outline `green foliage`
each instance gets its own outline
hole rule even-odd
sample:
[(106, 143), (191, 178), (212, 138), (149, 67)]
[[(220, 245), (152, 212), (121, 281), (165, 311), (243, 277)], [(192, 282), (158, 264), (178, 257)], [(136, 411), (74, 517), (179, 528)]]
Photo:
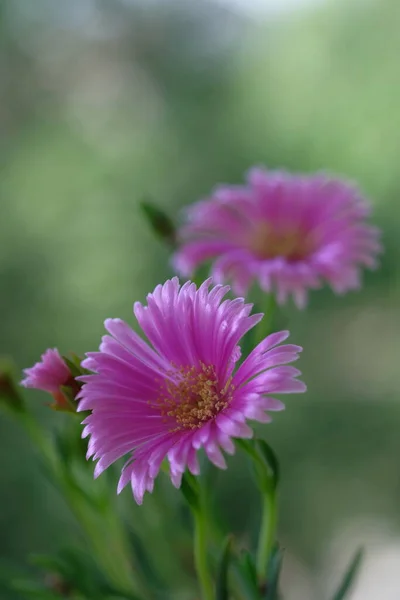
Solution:
[(266, 582), (265, 600), (279, 600), (279, 595), (278, 586), (283, 557), (283, 553), (278, 544), (275, 544), (270, 557), (268, 566)]
[(264, 464), (264, 467), (268, 469), (271, 477), (272, 475), (273, 485), (275, 489), (278, 485), (280, 477), (280, 471), (279, 462), (277, 457), (274, 451), (270, 445), (266, 441), (262, 439), (255, 439), (255, 446), (258, 452), (258, 456), (261, 457)]
[(258, 581), (255, 562), (253, 555), (247, 550), (243, 550), (239, 558), (239, 570), (241, 574), (243, 580), (245, 584), (246, 592), (250, 600), (260, 600), (260, 594)]
[(153, 204), (147, 201), (141, 201), (140, 206), (142, 212), (146, 218), (155, 234), (164, 241), (172, 245), (175, 243), (175, 227), (172, 221), (165, 212)]
[(113, 599), (128, 600), (138, 600), (135, 595), (128, 594), (123, 590), (119, 590), (110, 584), (102, 572), (88, 554), (73, 547), (62, 551), (57, 556), (37, 555), (31, 558), (32, 563), (41, 569), (43, 573), (43, 583), (34, 583), (30, 579), (14, 578), (11, 582), (11, 587), (25, 598), (30, 599), (54, 600), (64, 597), (86, 600), (109, 600)]
[(359, 548), (356, 552), (344, 574), (342, 581), (332, 599), (333, 600), (343, 600), (347, 597), (350, 592), (355, 581), (359, 573), (364, 554), (363, 548)]
[(11, 362), (4, 359), (0, 361), (0, 402), (10, 410), (18, 413), (25, 410), (25, 406), (20, 392), (17, 388), (15, 381), (15, 367)]
[(75, 354), (71, 353), (71, 357), (63, 356), (62, 358), (69, 368), (72, 376), (75, 378), (82, 375), (88, 374), (89, 372), (88, 370), (83, 368), (80, 363), (82, 359)]
[(216, 583), (216, 600), (229, 600), (229, 583), (228, 578), (229, 566), (231, 558), (233, 539), (231, 535), (225, 541), (218, 565)]
[(279, 463), (276, 455), (272, 448), (265, 440), (259, 439), (253, 439), (249, 440), (239, 439), (235, 442), (251, 457), (255, 471), (257, 482), (262, 491), (267, 491), (272, 487), (274, 490), (278, 485), (280, 474)]
[(181, 488), (180, 488), (183, 495), (188, 504), (193, 511), (198, 511), (200, 508), (200, 490), (198, 481), (190, 472), (185, 472), (182, 478)]

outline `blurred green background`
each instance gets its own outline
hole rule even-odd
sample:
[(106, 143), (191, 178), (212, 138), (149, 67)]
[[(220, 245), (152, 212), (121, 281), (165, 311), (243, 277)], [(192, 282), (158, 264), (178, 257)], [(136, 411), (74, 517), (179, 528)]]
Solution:
[[(119, 316), (133, 322), (132, 305), (171, 273), (165, 247), (153, 237), (138, 208), (139, 200), (150, 198), (177, 219), (179, 208), (204, 196), (216, 182), (241, 182), (245, 171), (254, 164), (308, 171), (324, 169), (355, 179), (374, 205), (374, 221), (382, 228), (385, 251), (379, 272), (365, 274), (363, 291), (338, 299), (330, 291), (314, 292), (307, 310), (300, 313), (290, 306), (284, 308), (295, 341), (306, 348), (300, 363), (310, 392), (303, 396), (288, 398), (287, 409), (262, 431), (281, 457), (283, 475), (281, 493), (280, 537), (286, 549), (284, 587), (286, 600), (325, 600), (345, 561), (361, 542), (367, 545), (367, 562), (352, 600), (400, 599), (400, 469), (398, 360), (400, 355), (399, 282), (400, 183), (399, 172), (400, 136), (400, 3), (396, 0), (339, 0), (290, 3), (286, 1), (245, 2), (112, 0), (0, 0), (1, 137), (0, 216), (0, 354), (14, 358), (19, 369), (32, 365), (47, 346), (80, 353), (98, 347), (105, 317)], [(32, 445), (11, 417), (0, 415), (0, 558), (23, 565), (31, 552), (54, 552), (77, 535), (74, 521), (60, 495), (44, 480)], [(257, 529), (257, 501), (243, 458), (217, 478), (216, 489), (226, 526), (240, 532)], [(43, 395), (33, 392), (24, 396), (49, 429), (61, 418), (43, 407)], [(130, 506), (132, 520), (146, 519), (154, 525), (161, 517), (150, 499), (147, 508)], [(169, 550), (155, 548), (160, 562)], [(131, 502), (127, 491), (121, 502)]]

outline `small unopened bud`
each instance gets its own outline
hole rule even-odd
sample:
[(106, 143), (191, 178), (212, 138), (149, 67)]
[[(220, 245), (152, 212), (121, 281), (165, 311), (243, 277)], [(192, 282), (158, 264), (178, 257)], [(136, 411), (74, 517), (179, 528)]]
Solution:
[(55, 410), (76, 413), (77, 405), (76, 397), (82, 385), (74, 378), (87, 372), (80, 367), (80, 363), (79, 358), (73, 355), (71, 359), (61, 356), (57, 349), (48, 349), (41, 357), (41, 361), (37, 363), (32, 367), (24, 370), (26, 377), (21, 381), (21, 385), (28, 388), (34, 388), (48, 392), (54, 398), (54, 403), (48, 405)]

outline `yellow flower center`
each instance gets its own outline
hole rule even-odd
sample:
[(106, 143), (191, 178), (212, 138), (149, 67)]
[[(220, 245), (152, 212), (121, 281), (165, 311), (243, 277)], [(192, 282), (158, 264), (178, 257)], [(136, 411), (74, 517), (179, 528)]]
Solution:
[(220, 389), (218, 379), (213, 365), (206, 365), (200, 362), (200, 368), (185, 366), (178, 367), (167, 374), (171, 377), (165, 380), (155, 406), (159, 409), (164, 417), (174, 418), (177, 425), (172, 431), (188, 429), (197, 429), (216, 416), (222, 410), (227, 407), (232, 398), (233, 388), (230, 377), (224, 388)]
[(259, 258), (266, 259), (270, 259), (278, 257), (283, 257), (290, 261), (296, 261), (304, 259), (312, 250), (312, 241), (309, 235), (305, 235), (300, 229), (292, 227), (286, 227), (279, 229), (274, 229), (264, 221), (258, 225), (250, 240), (250, 245), (251, 249)]

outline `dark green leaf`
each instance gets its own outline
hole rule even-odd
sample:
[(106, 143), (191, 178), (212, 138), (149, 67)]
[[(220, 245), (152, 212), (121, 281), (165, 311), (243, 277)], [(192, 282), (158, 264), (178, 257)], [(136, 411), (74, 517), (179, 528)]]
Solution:
[(243, 572), (245, 572), (248, 580), (252, 582), (257, 586), (257, 575), (255, 563), (254, 558), (249, 551), (245, 550), (247, 551), (243, 551), (242, 558)]
[(229, 600), (228, 577), (229, 564), (230, 562), (232, 545), (233, 543), (233, 539), (231, 535), (226, 540), (224, 546), (219, 562), (217, 571), (216, 588), (216, 600)]
[(267, 572), (267, 580), (266, 587), (265, 600), (278, 600), (278, 590), (279, 578), (282, 564), (283, 554), (278, 544), (276, 544), (271, 554), (269, 561)]
[(140, 569), (144, 579), (155, 588), (165, 588), (165, 583), (161, 580), (158, 572), (156, 568), (156, 563), (149, 558), (148, 551), (149, 550), (139, 537), (134, 531), (129, 531), (129, 538), (132, 545), (137, 562), (137, 568)]
[(260, 454), (263, 458), (271, 471), (274, 482), (275, 487), (278, 485), (280, 477), (280, 472), (279, 463), (277, 457), (275, 453), (271, 447), (266, 441), (261, 439), (256, 439), (256, 446)]
[[(28, 581), (31, 576), (31, 573), (25, 566), (23, 567), (19, 565), (14, 562), (4, 558), (0, 558), (0, 591), (6, 590), (8, 592), (14, 589), (13, 582), (19, 582)], [(0, 594), (0, 598), (2, 598), (1, 593)]]
[(23, 412), (25, 409), (24, 403), (21, 395), (15, 383), (14, 376), (14, 367), (11, 362), (4, 360), (0, 360), (0, 402), (1, 402), (10, 409), (15, 412)]
[(235, 440), (237, 445), (247, 452), (250, 456), (252, 458), (256, 460), (260, 460), (255, 449), (254, 444), (254, 440), (251, 440), (239, 438)]
[(32, 564), (42, 568), (44, 570), (60, 574), (65, 576), (65, 564), (63, 560), (57, 556), (41, 555), (35, 555), (30, 555), (30, 561)]
[(341, 583), (338, 589), (331, 600), (344, 600), (351, 588), (358, 574), (361, 564), (363, 558), (364, 552), (363, 548), (358, 549), (348, 567), (344, 575)]
[(153, 204), (147, 201), (141, 201), (140, 206), (142, 211), (156, 235), (165, 241), (171, 244), (175, 244), (175, 227), (172, 221), (166, 213)]
[(241, 555), (239, 563), (239, 570), (243, 579), (245, 583), (246, 589), (246, 595), (248, 595), (250, 600), (259, 600), (260, 598), (259, 590), (258, 585), (257, 575), (254, 558), (250, 552), (246, 550), (244, 550)]
[(67, 548), (62, 551), (56, 556), (51, 556), (37, 555), (31, 558), (32, 562), (43, 569), (47, 579), (51, 582), (51, 578), (54, 577), (55, 586), (73, 590), (80, 594), (85, 598), (95, 598), (98, 600), (108, 598), (112, 595), (116, 598), (123, 598), (126, 600), (138, 600), (136, 596), (127, 594), (124, 590), (118, 589), (109, 583), (102, 571), (88, 553), (84, 552), (75, 548)]
[(185, 473), (182, 478), (181, 491), (183, 494), (191, 509), (195, 511), (199, 509), (200, 502), (199, 495), (199, 488), (198, 483), (193, 475), (189, 473)]
[(256, 439), (250, 440), (239, 439), (235, 442), (243, 449), (244, 449), (251, 458), (254, 466), (257, 480), (259, 487), (263, 492), (270, 490), (271, 488), (275, 489), (279, 481), (279, 465), (277, 457), (271, 447), (263, 440)]
[(12, 580), (11, 583), (11, 588), (20, 594), (25, 598), (31, 600), (59, 600), (60, 596), (48, 589), (44, 586), (27, 580)]
[(70, 358), (66, 356), (62, 356), (63, 359), (69, 369), (71, 374), (74, 378), (82, 375), (87, 374), (87, 370), (86, 370), (80, 366), (80, 359), (76, 355), (72, 355), (71, 358)]

